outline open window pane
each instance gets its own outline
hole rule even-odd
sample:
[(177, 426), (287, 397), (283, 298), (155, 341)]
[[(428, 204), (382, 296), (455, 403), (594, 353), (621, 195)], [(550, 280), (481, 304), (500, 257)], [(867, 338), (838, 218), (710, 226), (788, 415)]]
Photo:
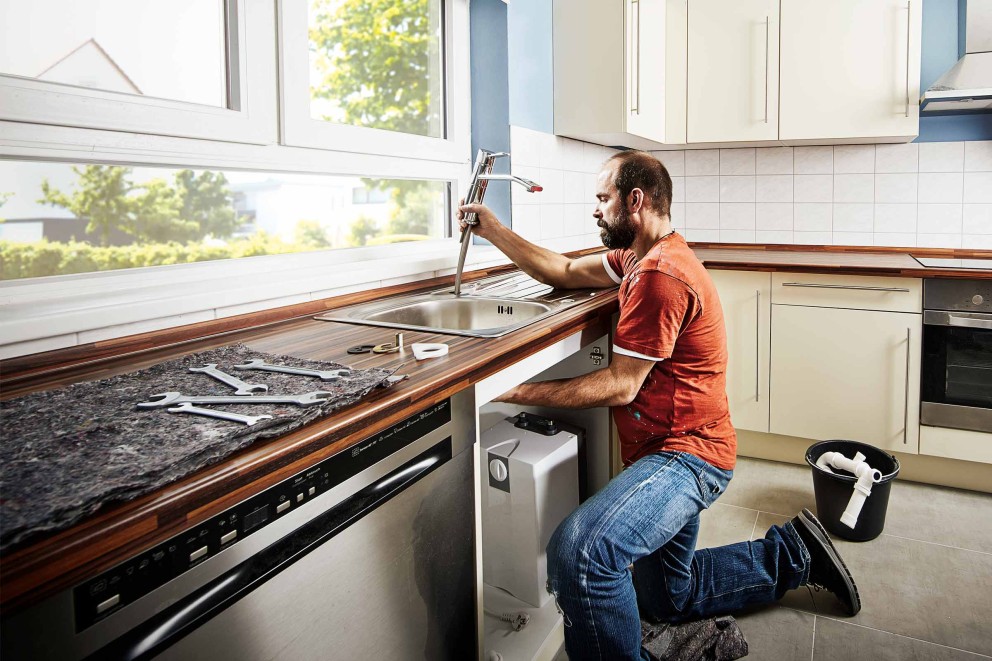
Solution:
[(310, 118), (341, 124), (394, 131), (416, 135), (445, 138), (442, 53), (442, 0), (310, 0), (308, 27), (310, 58)]
[(75, 86), (228, 108), (227, 48), (225, 0), (0, 0), (0, 73)]
[(4, 280), (278, 254), (366, 246), (444, 238), (449, 183), (442, 181), (373, 179), (359, 177), (53, 163), (0, 161), (0, 263)]

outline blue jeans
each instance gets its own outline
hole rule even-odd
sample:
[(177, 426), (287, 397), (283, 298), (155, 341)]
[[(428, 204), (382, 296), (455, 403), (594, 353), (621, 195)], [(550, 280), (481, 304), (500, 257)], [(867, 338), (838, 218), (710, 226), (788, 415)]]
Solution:
[(570, 659), (648, 659), (647, 653), (642, 650), (640, 620), (676, 622), (736, 611), (747, 605), (769, 603), (780, 599), (786, 591), (804, 585), (808, 576), (809, 554), (790, 523), (770, 528), (764, 539), (695, 551), (700, 512), (710, 506), (725, 489), (733, 475), (687, 453), (662, 451), (639, 459), (583, 504), (558, 526), (547, 548), (549, 587), (564, 615), (566, 649)]

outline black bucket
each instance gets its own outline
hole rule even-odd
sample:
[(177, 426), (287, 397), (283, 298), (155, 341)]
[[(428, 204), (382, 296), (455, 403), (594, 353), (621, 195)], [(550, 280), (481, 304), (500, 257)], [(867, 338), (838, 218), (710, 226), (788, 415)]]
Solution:
[[(842, 538), (854, 541), (869, 541), (879, 536), (883, 530), (892, 480), (897, 476), (900, 468), (899, 461), (893, 456), (868, 444), (846, 440), (827, 440), (808, 447), (805, 457), (812, 469), (817, 517), (828, 531)], [(817, 461), (825, 452), (838, 452), (852, 460), (857, 452), (863, 454), (868, 465), (882, 473), (881, 481), (872, 485), (871, 492), (864, 503), (854, 529), (842, 523), (840, 519), (846, 508), (854, 490), (856, 478), (848, 473), (831, 473), (815, 465)]]

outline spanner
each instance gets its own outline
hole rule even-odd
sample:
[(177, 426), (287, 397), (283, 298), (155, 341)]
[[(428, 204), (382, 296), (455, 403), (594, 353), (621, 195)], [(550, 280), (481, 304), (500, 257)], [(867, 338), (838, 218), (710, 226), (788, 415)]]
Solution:
[(322, 391), (314, 391), (299, 395), (264, 395), (242, 396), (203, 396), (197, 395), (189, 396), (170, 391), (151, 395), (160, 399), (136, 404), (138, 408), (157, 408), (185, 403), (196, 404), (292, 404), (300, 406), (309, 406), (322, 403), (331, 397), (333, 393)]
[(206, 374), (227, 385), (236, 389), (234, 395), (249, 395), (255, 392), (267, 392), (268, 386), (264, 384), (251, 384), (217, 369), (217, 364), (208, 364), (202, 367), (195, 367), (189, 368), (189, 372)]
[(257, 370), (291, 374), (316, 377), (326, 381), (339, 379), (344, 375), (351, 373), (351, 369), (325, 370), (315, 370), (267, 364), (262, 360), (252, 360), (240, 365), (235, 365), (233, 369), (244, 370)]
[(264, 419), (270, 419), (274, 416), (267, 414), (252, 416), (244, 415), (212, 409), (197, 407), (188, 402), (183, 402), (178, 407), (168, 408), (168, 412), (173, 413), (187, 413), (241, 423), (250, 426)]

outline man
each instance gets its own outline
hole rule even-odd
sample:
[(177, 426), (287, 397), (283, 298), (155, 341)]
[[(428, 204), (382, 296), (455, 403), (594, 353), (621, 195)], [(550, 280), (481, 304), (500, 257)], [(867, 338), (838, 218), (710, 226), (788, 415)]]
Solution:
[(609, 158), (597, 179), (595, 218), (608, 253), (571, 259), (528, 242), (500, 224), (486, 206), (461, 205), (459, 218), (472, 211), (478, 217), (472, 231), (492, 242), (532, 277), (560, 289), (619, 285), (620, 316), (609, 367), (572, 379), (518, 385), (500, 398), (504, 402), (567, 408), (611, 406), (626, 469), (561, 523), (548, 546), (548, 585), (565, 617), (566, 647), (570, 659), (649, 659), (641, 644), (640, 619), (673, 622), (732, 612), (746, 605), (774, 602), (788, 590), (809, 584), (833, 591), (850, 616), (858, 612), (861, 603), (853, 580), (819, 522), (807, 509), (782, 526), (771, 526), (764, 539), (695, 551), (700, 512), (710, 506), (726, 488), (735, 465), (736, 436), (729, 417), (725, 386), (727, 354), (724, 320), (717, 293), (705, 269), (670, 223), (672, 181), (663, 164), (646, 152), (626, 151)]

